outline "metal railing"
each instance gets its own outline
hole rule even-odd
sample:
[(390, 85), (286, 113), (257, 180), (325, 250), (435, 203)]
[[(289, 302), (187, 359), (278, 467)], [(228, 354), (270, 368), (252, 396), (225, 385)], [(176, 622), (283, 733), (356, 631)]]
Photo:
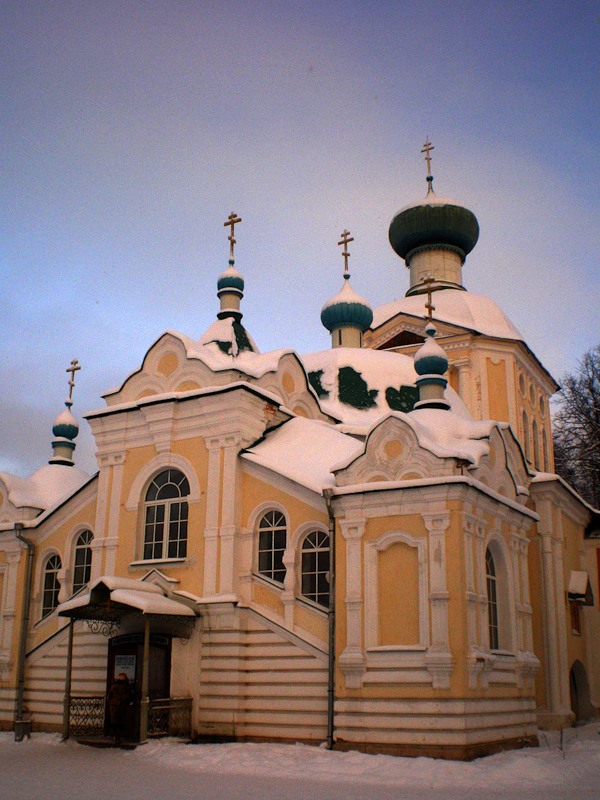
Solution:
[(191, 730), (192, 698), (162, 698), (150, 700), (148, 724), (148, 736), (156, 737), (163, 736), (169, 736), (190, 737)]
[(105, 709), (105, 695), (100, 696), (71, 696), (70, 701), (70, 712), (69, 735), (78, 737), (99, 736), (103, 735), (104, 731)]
[[(168, 736), (191, 737), (192, 698), (161, 698), (150, 700), (148, 726), (148, 735), (153, 737)], [(84, 737), (103, 736), (105, 732), (105, 717), (106, 695), (100, 696), (71, 696), (70, 703), (69, 735), (75, 737)]]

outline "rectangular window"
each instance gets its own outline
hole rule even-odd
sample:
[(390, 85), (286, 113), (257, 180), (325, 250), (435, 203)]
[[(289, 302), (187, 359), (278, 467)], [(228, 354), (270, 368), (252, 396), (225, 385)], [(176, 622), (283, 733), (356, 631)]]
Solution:
[(147, 506), (146, 513), (144, 547), (144, 559), (158, 559), (162, 558), (164, 527), (164, 517), (165, 505)]
[(581, 626), (580, 609), (580, 605), (578, 602), (570, 600), (569, 602), (572, 633), (579, 636), (581, 635)]

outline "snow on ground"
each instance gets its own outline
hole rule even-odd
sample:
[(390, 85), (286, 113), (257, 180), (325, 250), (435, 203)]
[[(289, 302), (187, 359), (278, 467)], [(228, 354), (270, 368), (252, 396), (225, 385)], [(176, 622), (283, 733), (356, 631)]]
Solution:
[(540, 747), (507, 752), (465, 763), (421, 758), (412, 759), (352, 752), (342, 753), (302, 745), (240, 744), (187, 745), (173, 740), (155, 740), (133, 751), (89, 749), (72, 741), (61, 743), (58, 734), (34, 734), (30, 741), (15, 744), (13, 734), (0, 733), (0, 798), (58, 798), (72, 800), (126, 798), (130, 800), (153, 797), (181, 800), (208, 798), (212, 800), (270, 800), (299, 800), (303, 798), (325, 800), (377, 800), (381, 798), (425, 798), (449, 800), (527, 798), (549, 800), (596, 800), (600, 795), (600, 721), (565, 731), (562, 751), (558, 733), (540, 733)]

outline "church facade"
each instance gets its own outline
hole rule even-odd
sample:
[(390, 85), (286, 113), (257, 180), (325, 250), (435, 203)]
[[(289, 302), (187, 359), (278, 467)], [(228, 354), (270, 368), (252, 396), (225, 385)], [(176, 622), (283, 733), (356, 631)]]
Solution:
[(230, 262), (217, 282), (218, 318), (199, 340), (167, 331), (149, 348), (138, 370), (104, 395), (105, 407), (85, 415), (96, 439), (98, 472), (88, 477), (73, 464), (78, 425), (69, 402), (54, 424), (53, 459), (27, 479), (0, 473), (0, 728), (63, 731), (65, 736), (105, 732), (104, 698), (117, 673), (126, 671), (136, 698), (128, 723), (131, 739), (177, 730), (176, 718), (192, 738), (303, 742), (378, 752), (464, 758), (536, 742), (536, 727), (562, 727), (594, 714), (600, 702), (599, 515), (554, 473), (548, 402), (558, 386), (494, 301), (466, 291), (462, 282), (462, 265), (478, 239), (477, 218), (463, 206), (435, 195), (430, 175), (426, 199), (400, 210), (390, 225), (390, 243), (411, 271), (407, 296), (373, 311), (351, 288), (348, 269), (349, 232), (343, 233), (344, 279), (340, 292), (323, 306), (321, 320), (333, 337), (330, 350), (301, 356), (289, 349), (261, 354), (242, 322), (243, 278), (234, 261), (236, 215), (230, 215)]

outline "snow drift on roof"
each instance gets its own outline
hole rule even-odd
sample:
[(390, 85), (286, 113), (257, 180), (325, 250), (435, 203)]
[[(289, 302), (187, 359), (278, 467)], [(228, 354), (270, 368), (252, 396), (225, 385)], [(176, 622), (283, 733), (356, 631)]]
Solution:
[[(442, 289), (435, 292), (432, 299), (435, 307), (433, 318), (492, 337), (523, 341), (523, 336), (495, 302), (488, 297), (467, 291), (454, 289)], [(374, 309), (373, 331), (393, 317), (402, 313), (421, 318), (425, 318), (424, 295), (413, 295), (389, 303)]]
[(7, 488), (9, 501), (17, 508), (28, 507), (45, 510), (57, 504), (64, 498), (73, 493), (89, 480), (90, 476), (75, 467), (59, 464), (46, 464), (26, 478), (4, 472), (0, 472), (0, 478), (5, 484)]
[(439, 457), (453, 457), (465, 460), (476, 466), (479, 464), (481, 457), (489, 453), (489, 438), (494, 427), (501, 424), (491, 420), (477, 421), (465, 418), (447, 410), (424, 408), (415, 410), (402, 416), (414, 430), (421, 447), (429, 450)]
[(309, 489), (321, 494), (324, 488), (335, 485), (332, 470), (339, 463), (348, 460), (362, 452), (363, 444), (352, 437), (341, 433), (328, 423), (298, 417), (292, 419), (270, 433), (260, 442), (243, 453), (241, 458), (265, 467)]
[[(388, 389), (398, 392), (402, 386), (413, 387), (418, 376), (415, 371), (413, 358), (404, 354), (360, 348), (345, 348), (340, 347), (300, 356), (307, 372), (322, 372), (320, 382), (323, 389), (328, 392), (328, 396), (320, 396), (319, 400), (322, 410), (348, 425), (357, 427), (365, 432), (379, 419), (398, 409), (390, 407), (385, 395)], [(357, 408), (339, 399), (339, 369), (348, 366), (362, 377), (371, 393), (372, 405), (364, 408)], [(468, 418), (468, 411), (458, 396), (451, 388), (447, 388), (445, 395), (455, 413)]]

